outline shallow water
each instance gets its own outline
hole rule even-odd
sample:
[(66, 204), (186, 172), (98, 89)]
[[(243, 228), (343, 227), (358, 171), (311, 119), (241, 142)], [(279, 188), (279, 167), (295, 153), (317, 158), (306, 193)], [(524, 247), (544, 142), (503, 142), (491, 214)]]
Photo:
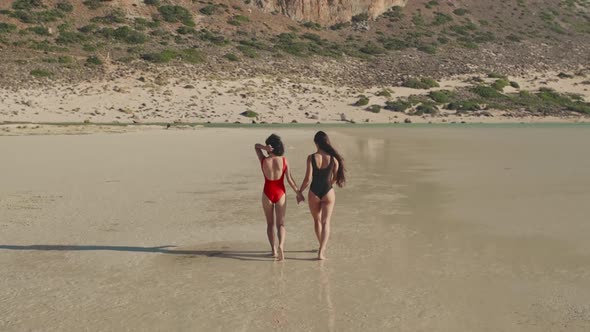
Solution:
[(587, 331), (590, 326), (590, 251), (589, 241), (590, 157), (585, 153), (590, 135), (589, 126), (498, 126), (441, 126), (403, 127), (328, 127), (330, 135), (348, 162), (348, 185), (338, 191), (327, 262), (315, 261), (317, 245), (306, 205), (296, 206), (293, 193), (288, 193), (286, 261), (278, 264), (269, 257), (264, 220), (259, 202), (263, 179), (252, 146), (276, 130), (287, 143), (287, 154), (297, 182), (303, 177), (306, 154), (313, 152), (313, 128), (234, 129), (210, 128), (191, 131), (159, 131), (114, 135), (7, 137), (0, 139), (1, 162), (0, 213), (0, 279), (0, 331), (44, 330), (126, 330), (255, 331), (281, 329), (291, 331)]

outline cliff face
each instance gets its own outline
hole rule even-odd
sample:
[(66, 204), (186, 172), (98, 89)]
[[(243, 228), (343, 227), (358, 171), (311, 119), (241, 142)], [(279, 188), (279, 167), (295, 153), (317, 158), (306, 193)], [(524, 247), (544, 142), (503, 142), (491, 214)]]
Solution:
[(310, 21), (319, 23), (323, 25), (329, 25), (341, 22), (351, 22), (352, 16), (367, 12), (370, 18), (374, 18), (383, 13), (393, 6), (404, 6), (408, 0), (256, 0), (256, 5), (267, 12), (278, 12), (291, 18), (298, 21)]

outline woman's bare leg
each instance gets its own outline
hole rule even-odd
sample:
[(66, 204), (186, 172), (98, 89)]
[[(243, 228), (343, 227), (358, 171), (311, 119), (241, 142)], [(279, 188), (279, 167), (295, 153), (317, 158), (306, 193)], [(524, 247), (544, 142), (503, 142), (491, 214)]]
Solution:
[(284, 246), (286, 233), (285, 224), (285, 219), (287, 203), (286, 200), (286, 195), (282, 195), (284, 196), (275, 204), (275, 220), (277, 229), (277, 233), (279, 241), (278, 248), (278, 254), (277, 259), (280, 261), (284, 260)]
[(322, 198), (321, 211), (321, 220), (322, 228), (320, 248), (318, 254), (318, 259), (322, 260), (326, 259), (325, 254), (330, 233), (330, 228), (331, 218), (336, 199), (334, 190), (329, 190), (331, 191)]
[(322, 216), (321, 211), (321, 200), (314, 194), (310, 191), (308, 194), (308, 203), (309, 207), (314, 223), (314, 230), (319, 244), (321, 244), (321, 235), (322, 231), (321, 216)]
[(274, 221), (274, 214), (273, 212), (274, 208), (274, 204), (268, 199), (264, 193), (262, 195), (262, 205), (266, 219), (267, 223), (267, 236), (272, 249), (272, 256), (276, 258), (277, 254), (275, 245), (274, 226), (275, 222)]

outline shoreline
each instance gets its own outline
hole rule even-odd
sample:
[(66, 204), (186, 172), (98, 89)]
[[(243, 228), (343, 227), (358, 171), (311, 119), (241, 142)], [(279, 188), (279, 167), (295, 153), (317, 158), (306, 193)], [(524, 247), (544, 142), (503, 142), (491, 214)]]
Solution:
[(425, 122), (403, 123), (357, 123), (357, 124), (342, 122), (320, 123), (272, 123), (268, 124), (228, 123), (194, 123), (172, 124), (168, 127), (166, 123), (144, 123), (140, 124), (116, 123), (35, 123), (28, 122), (8, 123), (0, 123), (0, 137), (5, 136), (63, 135), (113, 134), (157, 130), (168, 130), (172, 131), (185, 130), (212, 129), (218, 128), (225, 129), (247, 129), (278, 128), (290, 130), (327, 127), (336, 129), (349, 128), (413, 128), (417, 129), (422, 128), (450, 127), (463, 128), (513, 128), (517, 127), (530, 128), (568, 126), (583, 127), (590, 127), (590, 121), (549, 121), (529, 122), (506, 121), (502, 122)]

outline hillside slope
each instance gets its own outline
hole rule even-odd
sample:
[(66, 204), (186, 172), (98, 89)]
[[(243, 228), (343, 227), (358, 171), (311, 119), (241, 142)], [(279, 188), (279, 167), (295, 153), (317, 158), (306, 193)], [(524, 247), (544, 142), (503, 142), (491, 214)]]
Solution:
[(128, 70), (141, 70), (173, 65), (182, 70), (196, 70), (205, 75), (228, 76), (287, 75), (321, 79), (333, 84), (370, 85), (396, 82), (404, 75), (427, 75), (437, 77), (480, 71), (518, 72), (578, 67), (590, 63), (590, 0), (505, 0), (493, 3), (479, 0), (445, 1), (410, 0), (405, 7), (394, 6), (372, 21), (369, 11), (351, 17), (351, 21), (325, 26), (307, 21), (299, 22), (277, 12), (269, 13), (251, 0), (223, 0), (212, 2), (184, 0), (88, 0), (77, 2), (66, 0), (5, 0), (0, 8), (0, 86), (19, 86), (28, 84), (30, 77), (45, 78), (76, 80), (92, 78)]

